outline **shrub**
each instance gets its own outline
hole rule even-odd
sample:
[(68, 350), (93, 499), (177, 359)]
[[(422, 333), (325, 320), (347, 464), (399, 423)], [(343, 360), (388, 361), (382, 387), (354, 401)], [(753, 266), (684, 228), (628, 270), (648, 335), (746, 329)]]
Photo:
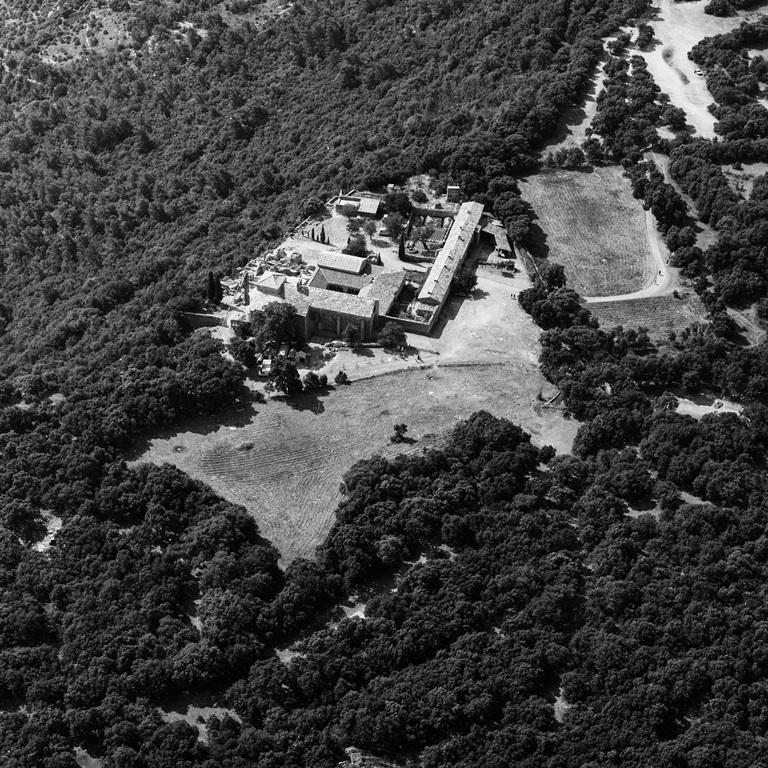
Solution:
[(321, 387), (321, 381), (319, 376), (313, 371), (309, 371), (304, 375), (303, 380), (303, 385), (305, 390), (317, 389)]
[(407, 337), (401, 325), (394, 321), (388, 321), (378, 336), (381, 344), (385, 347), (400, 347), (407, 345)]

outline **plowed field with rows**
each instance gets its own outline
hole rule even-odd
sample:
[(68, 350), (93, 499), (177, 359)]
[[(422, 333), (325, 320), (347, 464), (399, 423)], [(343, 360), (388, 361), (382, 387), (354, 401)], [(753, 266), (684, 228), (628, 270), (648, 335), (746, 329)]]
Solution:
[(588, 305), (589, 310), (597, 317), (601, 327), (608, 329), (620, 325), (626, 328), (648, 327), (650, 337), (655, 340), (666, 339), (670, 331), (678, 333), (695, 322), (703, 322), (706, 312), (697, 296), (692, 293), (684, 299), (677, 299), (670, 295), (613, 302), (596, 302)]
[(536, 174), (520, 185), (523, 197), (532, 204), (538, 217), (537, 223), (547, 236), (546, 243), (549, 249), (549, 259), (564, 266), (569, 286), (583, 296), (611, 296), (640, 290), (653, 280), (655, 269), (647, 242), (645, 213), (640, 202), (632, 197), (630, 183), (620, 167), (597, 168), (593, 173), (574, 171), (555, 171)]

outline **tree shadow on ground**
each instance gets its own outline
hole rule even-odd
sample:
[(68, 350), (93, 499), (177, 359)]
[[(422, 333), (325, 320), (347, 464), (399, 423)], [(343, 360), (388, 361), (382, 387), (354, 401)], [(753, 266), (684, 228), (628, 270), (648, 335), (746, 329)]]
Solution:
[(355, 347), (352, 351), (356, 356), (370, 358), (374, 357), (373, 349), (369, 347)]
[(727, 340), (737, 346), (746, 348), (752, 345), (747, 335), (748, 330), (738, 322), (738, 320), (734, 319), (735, 325), (735, 330), (728, 334)]
[(639, 512), (649, 512), (657, 508), (657, 503), (655, 499), (649, 496), (650, 497), (644, 497), (640, 499), (633, 499), (630, 503), (631, 508)]
[(457, 316), (464, 302), (468, 297), (454, 294), (445, 305), (435, 326), (430, 336), (439, 339), (442, 335), (448, 322), (454, 320)]
[(391, 445), (413, 445), (417, 442), (417, 439), (409, 436), (404, 436), (398, 440), (390, 440)]
[(329, 386), (321, 389), (305, 391), (292, 397), (287, 397), (283, 398), (285, 404), (295, 410), (311, 412), (318, 415), (324, 412), (325, 408), (321, 396), (326, 396), (332, 388)]
[[(586, 111), (582, 105), (574, 105), (563, 112), (557, 127), (549, 140), (549, 145), (542, 150), (542, 155), (551, 148), (560, 144), (572, 136), (572, 129), (581, 125), (587, 117)], [(585, 103), (590, 100), (595, 100), (585, 92), (579, 100)]]
[(154, 439), (171, 440), (183, 433), (190, 433), (202, 435), (210, 434), (222, 428), (248, 426), (259, 412), (251, 403), (241, 403), (210, 413), (204, 414), (178, 421), (174, 426), (155, 430), (149, 430), (136, 438), (124, 455), (125, 460), (129, 462), (140, 459), (149, 449)]
[(482, 299), (486, 298), (490, 295), (488, 292), (481, 289), (474, 289), (471, 293), (469, 297), (473, 301)]
[(538, 223), (532, 222), (528, 239), (528, 250), (538, 258), (548, 258), (550, 250), (547, 242), (548, 236)]
[[(644, 46), (641, 50), (642, 53), (648, 53), (654, 51), (662, 45), (662, 43), (659, 39), (654, 36), (649, 43)], [(649, 6), (647, 10), (643, 13), (651, 14), (659, 9), (654, 9)]]

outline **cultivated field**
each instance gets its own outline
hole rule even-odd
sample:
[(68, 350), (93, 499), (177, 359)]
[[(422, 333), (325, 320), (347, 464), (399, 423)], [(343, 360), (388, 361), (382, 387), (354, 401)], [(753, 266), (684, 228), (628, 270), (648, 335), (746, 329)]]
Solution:
[(539, 218), (538, 224), (546, 234), (550, 260), (564, 265), (569, 287), (586, 296), (608, 296), (633, 292), (652, 284), (656, 270), (648, 244), (644, 212), (639, 202), (632, 197), (629, 182), (618, 167), (606, 167), (591, 173), (572, 171), (547, 172), (531, 176), (521, 186), (522, 194), (533, 206)]
[[(509, 364), (406, 370), (357, 382), (322, 396), (304, 395), (290, 404), (277, 400), (213, 420), (200, 419), (189, 422), (176, 432), (159, 435), (137, 459), (159, 463), (168, 462), (210, 485), (221, 496), (252, 511), (263, 534), (279, 548), (284, 565), (299, 556), (311, 556), (328, 532), (339, 497), (339, 485), (345, 470), (358, 460), (379, 452), (390, 456), (403, 451), (418, 451), (439, 441), (441, 434), (480, 408), (510, 418), (530, 432), (537, 444), (552, 444), (561, 451), (569, 450), (579, 424), (564, 419), (560, 411), (544, 407), (537, 399), (540, 389), (547, 387), (534, 365)], [(395, 446), (388, 442), (394, 423), (405, 422), (415, 443)], [(251, 442), (252, 450), (241, 449)]]
[(608, 329), (620, 325), (626, 328), (643, 326), (649, 329), (649, 334), (653, 340), (665, 340), (671, 331), (678, 333), (695, 322), (703, 322), (706, 312), (696, 294), (686, 290), (684, 299), (676, 299), (670, 295), (633, 299), (619, 302), (589, 303), (589, 310), (597, 317), (601, 327)]

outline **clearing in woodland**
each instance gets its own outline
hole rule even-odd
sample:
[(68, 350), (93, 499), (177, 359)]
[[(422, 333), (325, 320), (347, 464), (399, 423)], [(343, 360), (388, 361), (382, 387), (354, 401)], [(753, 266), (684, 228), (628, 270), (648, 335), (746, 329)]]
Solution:
[[(539, 330), (512, 296), (531, 286), (525, 273), (481, 269), (472, 296), (452, 296), (432, 337), (410, 336), (413, 348), (406, 357), (383, 349), (338, 350), (322, 370), (332, 379), (339, 370), (345, 370), (354, 383), (328, 392), (304, 394), (288, 402), (280, 398), (214, 416), (191, 420), (175, 431), (161, 433), (134, 453), (132, 459), (173, 465), (204, 482), (229, 501), (243, 505), (254, 515), (261, 531), (280, 551), (284, 566), (297, 557), (311, 557), (333, 524), (343, 474), (353, 463), (378, 453), (389, 456), (433, 446), (460, 420), (481, 409), (512, 420), (529, 432), (535, 445), (551, 444), (561, 453), (570, 451), (579, 423), (565, 419), (559, 406), (546, 404), (557, 392), (541, 375), (537, 363)], [(389, 440), (396, 422), (408, 425), (405, 443), (393, 444)]]
[(632, 197), (630, 184), (619, 167), (602, 167), (591, 173), (575, 171), (552, 171), (531, 176), (521, 186), (522, 194), (533, 206), (539, 219), (538, 224), (545, 233), (550, 260), (564, 265), (569, 287), (586, 296), (609, 296), (633, 292), (652, 285), (657, 271), (647, 238), (644, 210), (639, 202)]
[[(277, 399), (231, 415), (230, 422), (220, 417), (192, 420), (176, 431), (158, 435), (138, 459), (145, 461), (173, 464), (191, 476), (206, 483), (227, 500), (243, 505), (253, 514), (263, 535), (279, 549), (283, 566), (299, 556), (311, 557), (330, 529), (340, 497), (339, 486), (346, 470), (355, 462), (379, 452), (390, 457), (401, 452), (420, 451), (440, 439), (440, 435), (477, 410), (485, 409), (514, 421), (530, 432), (536, 445), (552, 444), (560, 451), (569, 451), (579, 423), (565, 420), (561, 411), (537, 400), (541, 390), (552, 390), (532, 363), (507, 363), (408, 370), (353, 383), (324, 395), (304, 394), (290, 403)], [(390, 444), (395, 422), (408, 424), (407, 443)]]

